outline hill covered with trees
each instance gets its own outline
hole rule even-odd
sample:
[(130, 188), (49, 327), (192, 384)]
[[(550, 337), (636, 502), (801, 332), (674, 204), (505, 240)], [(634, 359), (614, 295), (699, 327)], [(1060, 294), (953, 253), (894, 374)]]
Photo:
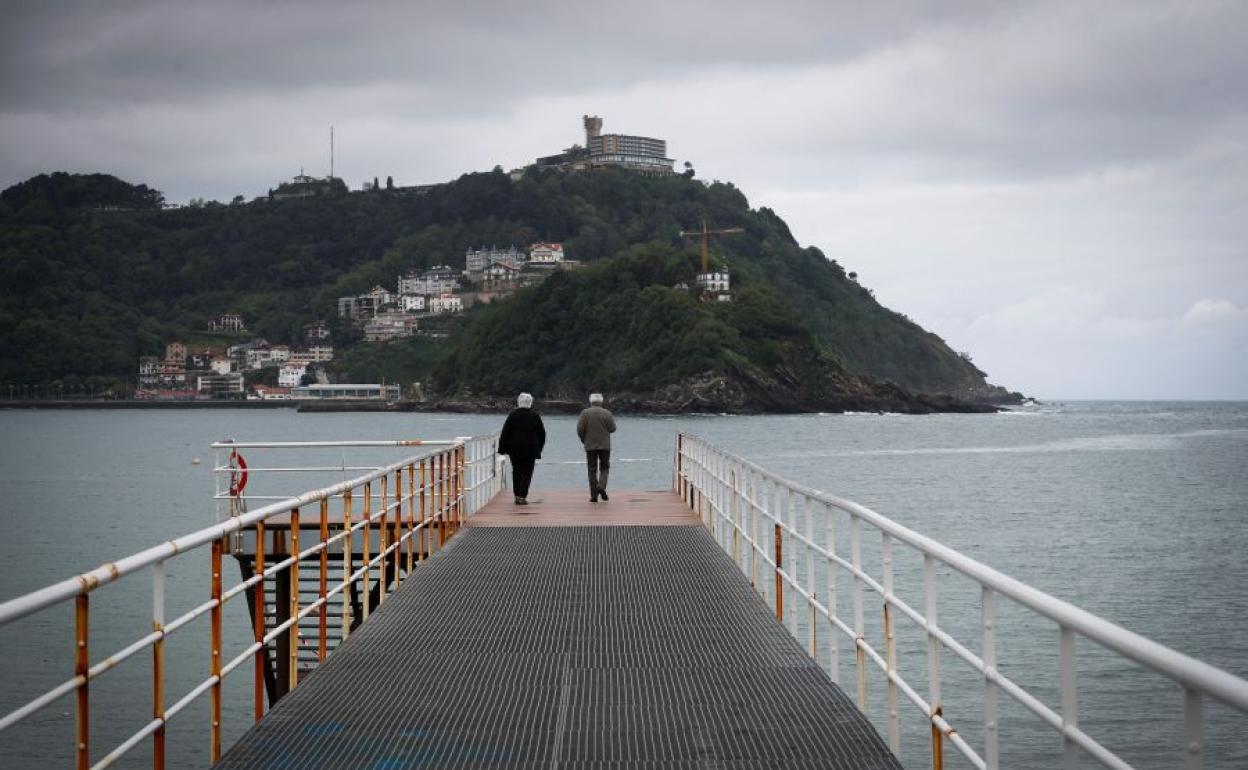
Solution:
[[(906, 391), (972, 400), (1000, 399), (1009, 395), (934, 335), (881, 305), (840, 266), (813, 247), (801, 248), (777, 214), (765, 208), (754, 210), (732, 184), (706, 184), (687, 177), (645, 178), (608, 170), (580, 175), (531, 169), (517, 182), (500, 172), (471, 174), (418, 192), (399, 188), (349, 194), (341, 189), (311, 198), (161, 209), (159, 192), (101, 175), (44, 174), (0, 193), (0, 383), (133, 381), (138, 356), (158, 354), (171, 339), (194, 340), (222, 312), (242, 312), (254, 332), (278, 343), (296, 341), (304, 323), (329, 319), (342, 357), (341, 371), (355, 379), (425, 380), (442, 394), (499, 395), (523, 387), (554, 397), (597, 383), (644, 397), (679, 383), (724, 381), (761, 394), (781, 374), (800, 383), (869, 387), (871, 379), (891, 381)], [(505, 302), (470, 313), (446, 341), (397, 341), (380, 348), (358, 342), (358, 334), (335, 320), (336, 298), (389, 284), (404, 270), (444, 264), (462, 268), (466, 248), (492, 244), (523, 246), (538, 240), (564, 242), (567, 256), (588, 264), (582, 271), (561, 273)], [(735, 303), (704, 303), (672, 286), (692, 282), (697, 246), (679, 235), (705, 221), (713, 227), (742, 227), (745, 233), (720, 239), (713, 247), (714, 262), (730, 267), (738, 293)]]

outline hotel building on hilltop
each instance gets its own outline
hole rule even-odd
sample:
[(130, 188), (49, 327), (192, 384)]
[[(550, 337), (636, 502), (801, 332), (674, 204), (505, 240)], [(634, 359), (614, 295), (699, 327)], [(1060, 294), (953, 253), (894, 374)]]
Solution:
[(669, 176), (674, 174), (673, 165), (674, 161), (666, 156), (666, 141), (648, 137), (619, 134), (601, 134), (603, 118), (585, 115), (583, 121), (586, 137), (586, 146), (574, 145), (558, 154), (537, 159), (536, 164), (540, 167), (555, 167), (567, 171), (581, 171), (610, 166), (620, 168), (635, 173), (653, 176)]

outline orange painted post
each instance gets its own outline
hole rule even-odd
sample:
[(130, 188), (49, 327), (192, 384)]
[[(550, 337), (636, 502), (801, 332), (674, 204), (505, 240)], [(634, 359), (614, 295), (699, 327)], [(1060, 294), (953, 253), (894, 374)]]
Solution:
[(366, 482), (363, 487), (364, 500), (362, 554), (363, 583), (362, 588), (362, 619), (366, 622), (370, 614), (371, 574), (371, 543), (372, 521), (372, 505), (371, 482)]
[(437, 522), (438, 534), (438, 547), (440, 551), (445, 542), (444, 496), (445, 490), (443, 474), (444, 469), (443, 454), (439, 453), (435, 458), (435, 481), (434, 488), (435, 518)]
[(290, 510), (291, 550), (293, 561), (289, 569), (290, 590), (289, 595), (289, 618), (294, 621), (288, 632), (289, 646), (288, 673), (291, 691), (298, 686), (298, 655), (300, 643), (299, 635), (299, 600), (300, 584), (299, 580), (300, 526), (300, 511), (297, 507)]
[(89, 766), (89, 683), (87, 678), (90, 666), (88, 642), (89, 636), (89, 597), (86, 593), (77, 595), (75, 605), (75, 676), (82, 678), (76, 692), (76, 743), (75, 748), (77, 770), (87, 770)]
[[(262, 577), (253, 588), (253, 619), (254, 641), (261, 645), (254, 654), (253, 669), (253, 700), (254, 718), (257, 723), (263, 716), (265, 708), (265, 681), (266, 651), (264, 645), (264, 638), (266, 631), (266, 591), (265, 582)], [(265, 570), (265, 540), (266, 534), (263, 522), (256, 522), (255, 545), (254, 574), (261, 577)]]
[(459, 526), (462, 526), (465, 519), (465, 507), (464, 503), (465, 485), (465, 479), (466, 447), (460, 446), (457, 450), (458, 457), (456, 474), (457, 478), (456, 500)]
[(389, 498), (388, 491), (388, 475), (382, 475), (380, 479), (381, 483), (379, 539), (379, 554), (380, 558), (379, 571), (379, 604), (385, 600), (388, 574), (387, 563), (388, 532), (389, 528), (388, 511)]
[(775, 566), (775, 595), (777, 620), (782, 622), (784, 615), (782, 570), (783, 562), (782, 529), (780, 523), (775, 523), (774, 528)]
[(214, 764), (220, 760), (222, 746), (221, 735), (222, 703), (221, 670), (222, 626), (223, 609), (222, 604), (222, 556), (225, 545), (225, 538), (219, 538), (212, 541), (211, 560), (211, 597), (215, 603), (210, 612), (211, 641), (210, 676), (217, 678), (210, 690), (211, 707), (210, 760)]
[(353, 557), (352, 536), (352, 505), (351, 490), (345, 490), (343, 497), (344, 536), (343, 545), (343, 574), (341, 598), (341, 614), (340, 643), (345, 642), (350, 632), (351, 619), (351, 612), (350, 589)]
[(455, 510), (454, 489), (455, 481), (454, 454), (454, 450), (447, 450), (444, 454), (444, 493), (443, 501), (444, 515), (448, 524), (447, 539), (455, 534)]
[(152, 563), (152, 630), (158, 635), (152, 646), (152, 718), (157, 721), (156, 729), (152, 735), (152, 768), (159, 770), (165, 769), (165, 566), (165, 562)]
[(161, 635), (153, 642), (153, 677), (152, 681), (153, 703), (153, 718), (160, 722), (153, 734), (153, 770), (163, 770), (165, 763), (166, 732), (164, 723), (165, 713), (165, 665), (164, 642), (165, 617), (164, 610), (164, 591), (166, 566), (164, 561), (153, 564), (153, 631)]
[(418, 561), (423, 561), (427, 554), (428, 534), (428, 528), (427, 521), (428, 517), (427, 494), (428, 483), (427, 478), (427, 460), (423, 459), (420, 462), (419, 515), (420, 521), (420, 541), (417, 553)]
[(407, 573), (410, 574), (414, 565), (413, 553), (415, 546), (414, 541), (416, 537), (414, 517), (415, 468), (414, 463), (408, 465), (407, 472), (408, 479), (406, 500), (407, 506)]
[(390, 543), (395, 546), (393, 561), (394, 582), (396, 587), (404, 575), (404, 542), (402, 538), (404, 517), (403, 476), (402, 468), (394, 472), (394, 515), (391, 526)]
[(328, 608), (327, 595), (328, 573), (328, 547), (327, 542), (329, 538), (328, 509), (329, 507), (328, 498), (322, 498), (319, 505), (320, 523), (320, 537), (322, 546), (319, 562), (319, 598), (321, 602), (318, 621), (318, 663), (324, 661), (327, 655), (328, 633)]

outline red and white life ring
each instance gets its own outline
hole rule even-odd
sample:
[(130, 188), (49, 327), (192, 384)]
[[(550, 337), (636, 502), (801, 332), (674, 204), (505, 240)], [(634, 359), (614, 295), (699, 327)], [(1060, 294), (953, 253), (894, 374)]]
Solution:
[(230, 468), (231, 466), (229, 495), (232, 497), (239, 497), (247, 484), (248, 478), (247, 464), (243, 456), (235, 450), (232, 450), (230, 457)]

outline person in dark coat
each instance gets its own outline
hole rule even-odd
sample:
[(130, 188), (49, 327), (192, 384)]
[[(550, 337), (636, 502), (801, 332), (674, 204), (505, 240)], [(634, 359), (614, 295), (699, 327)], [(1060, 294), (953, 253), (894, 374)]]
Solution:
[(536, 462), (541, 456), (546, 437), (543, 423), (539, 414), (532, 409), (533, 397), (527, 393), (520, 393), (517, 399), (518, 407), (509, 414), (503, 426), (498, 443), (498, 453), (509, 456), (513, 471), (513, 489), (516, 505), (528, 505), (527, 496)]

